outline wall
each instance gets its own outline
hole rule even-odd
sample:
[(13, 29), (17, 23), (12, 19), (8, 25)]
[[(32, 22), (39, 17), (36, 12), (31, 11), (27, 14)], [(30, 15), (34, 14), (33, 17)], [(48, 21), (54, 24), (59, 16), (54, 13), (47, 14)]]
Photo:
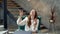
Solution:
[(42, 18), (42, 22), (48, 29), (49, 27), (49, 21), (51, 12), (50, 14), (50, 8), (54, 6), (55, 4), (56, 8), (55, 13), (56, 20), (55, 24), (57, 29), (58, 28), (60, 27), (59, 23), (60, 25), (60, 9), (59, 11), (60, 7), (60, 0), (30, 0), (32, 1), (24, 0), (17, 0), (19, 1), (15, 0), (16, 4), (17, 3), (22, 7), (29, 12), (32, 8), (36, 9), (38, 12), (38, 16), (39, 14)]

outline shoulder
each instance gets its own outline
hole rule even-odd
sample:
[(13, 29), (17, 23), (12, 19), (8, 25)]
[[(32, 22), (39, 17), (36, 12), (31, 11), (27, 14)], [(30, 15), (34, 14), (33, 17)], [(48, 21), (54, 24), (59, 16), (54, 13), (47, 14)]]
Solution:
[(39, 21), (39, 19), (36, 20)]
[(37, 19), (37, 22), (39, 22), (39, 19)]
[(35, 18), (35, 21), (39, 21), (40, 20)]
[(25, 17), (25, 20), (28, 20), (28, 17)]
[(28, 17), (24, 17), (27, 19), (28, 19)]

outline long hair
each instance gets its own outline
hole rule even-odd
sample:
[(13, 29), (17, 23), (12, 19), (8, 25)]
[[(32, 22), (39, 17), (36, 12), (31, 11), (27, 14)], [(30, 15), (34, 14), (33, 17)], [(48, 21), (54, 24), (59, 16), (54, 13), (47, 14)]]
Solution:
[[(31, 15), (28, 15), (28, 25), (30, 28), (31, 22)], [(34, 19), (37, 19), (37, 12), (35, 10), (35, 14)]]

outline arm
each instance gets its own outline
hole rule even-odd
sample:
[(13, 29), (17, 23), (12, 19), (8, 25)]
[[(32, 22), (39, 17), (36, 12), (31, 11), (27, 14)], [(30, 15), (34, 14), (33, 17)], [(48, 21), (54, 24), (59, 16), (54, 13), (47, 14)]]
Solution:
[(20, 16), (17, 21), (17, 24), (22, 26), (25, 25), (28, 18), (26, 17), (23, 21)]
[(39, 20), (37, 18), (37, 21), (34, 21), (38, 23), (34, 24), (34, 29), (33, 30), (35, 33), (38, 29)]

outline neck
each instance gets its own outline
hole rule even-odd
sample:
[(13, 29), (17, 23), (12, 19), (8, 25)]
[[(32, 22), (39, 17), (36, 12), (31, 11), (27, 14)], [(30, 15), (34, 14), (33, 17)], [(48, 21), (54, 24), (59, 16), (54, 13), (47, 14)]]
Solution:
[(31, 16), (31, 19), (34, 19), (34, 16)]

